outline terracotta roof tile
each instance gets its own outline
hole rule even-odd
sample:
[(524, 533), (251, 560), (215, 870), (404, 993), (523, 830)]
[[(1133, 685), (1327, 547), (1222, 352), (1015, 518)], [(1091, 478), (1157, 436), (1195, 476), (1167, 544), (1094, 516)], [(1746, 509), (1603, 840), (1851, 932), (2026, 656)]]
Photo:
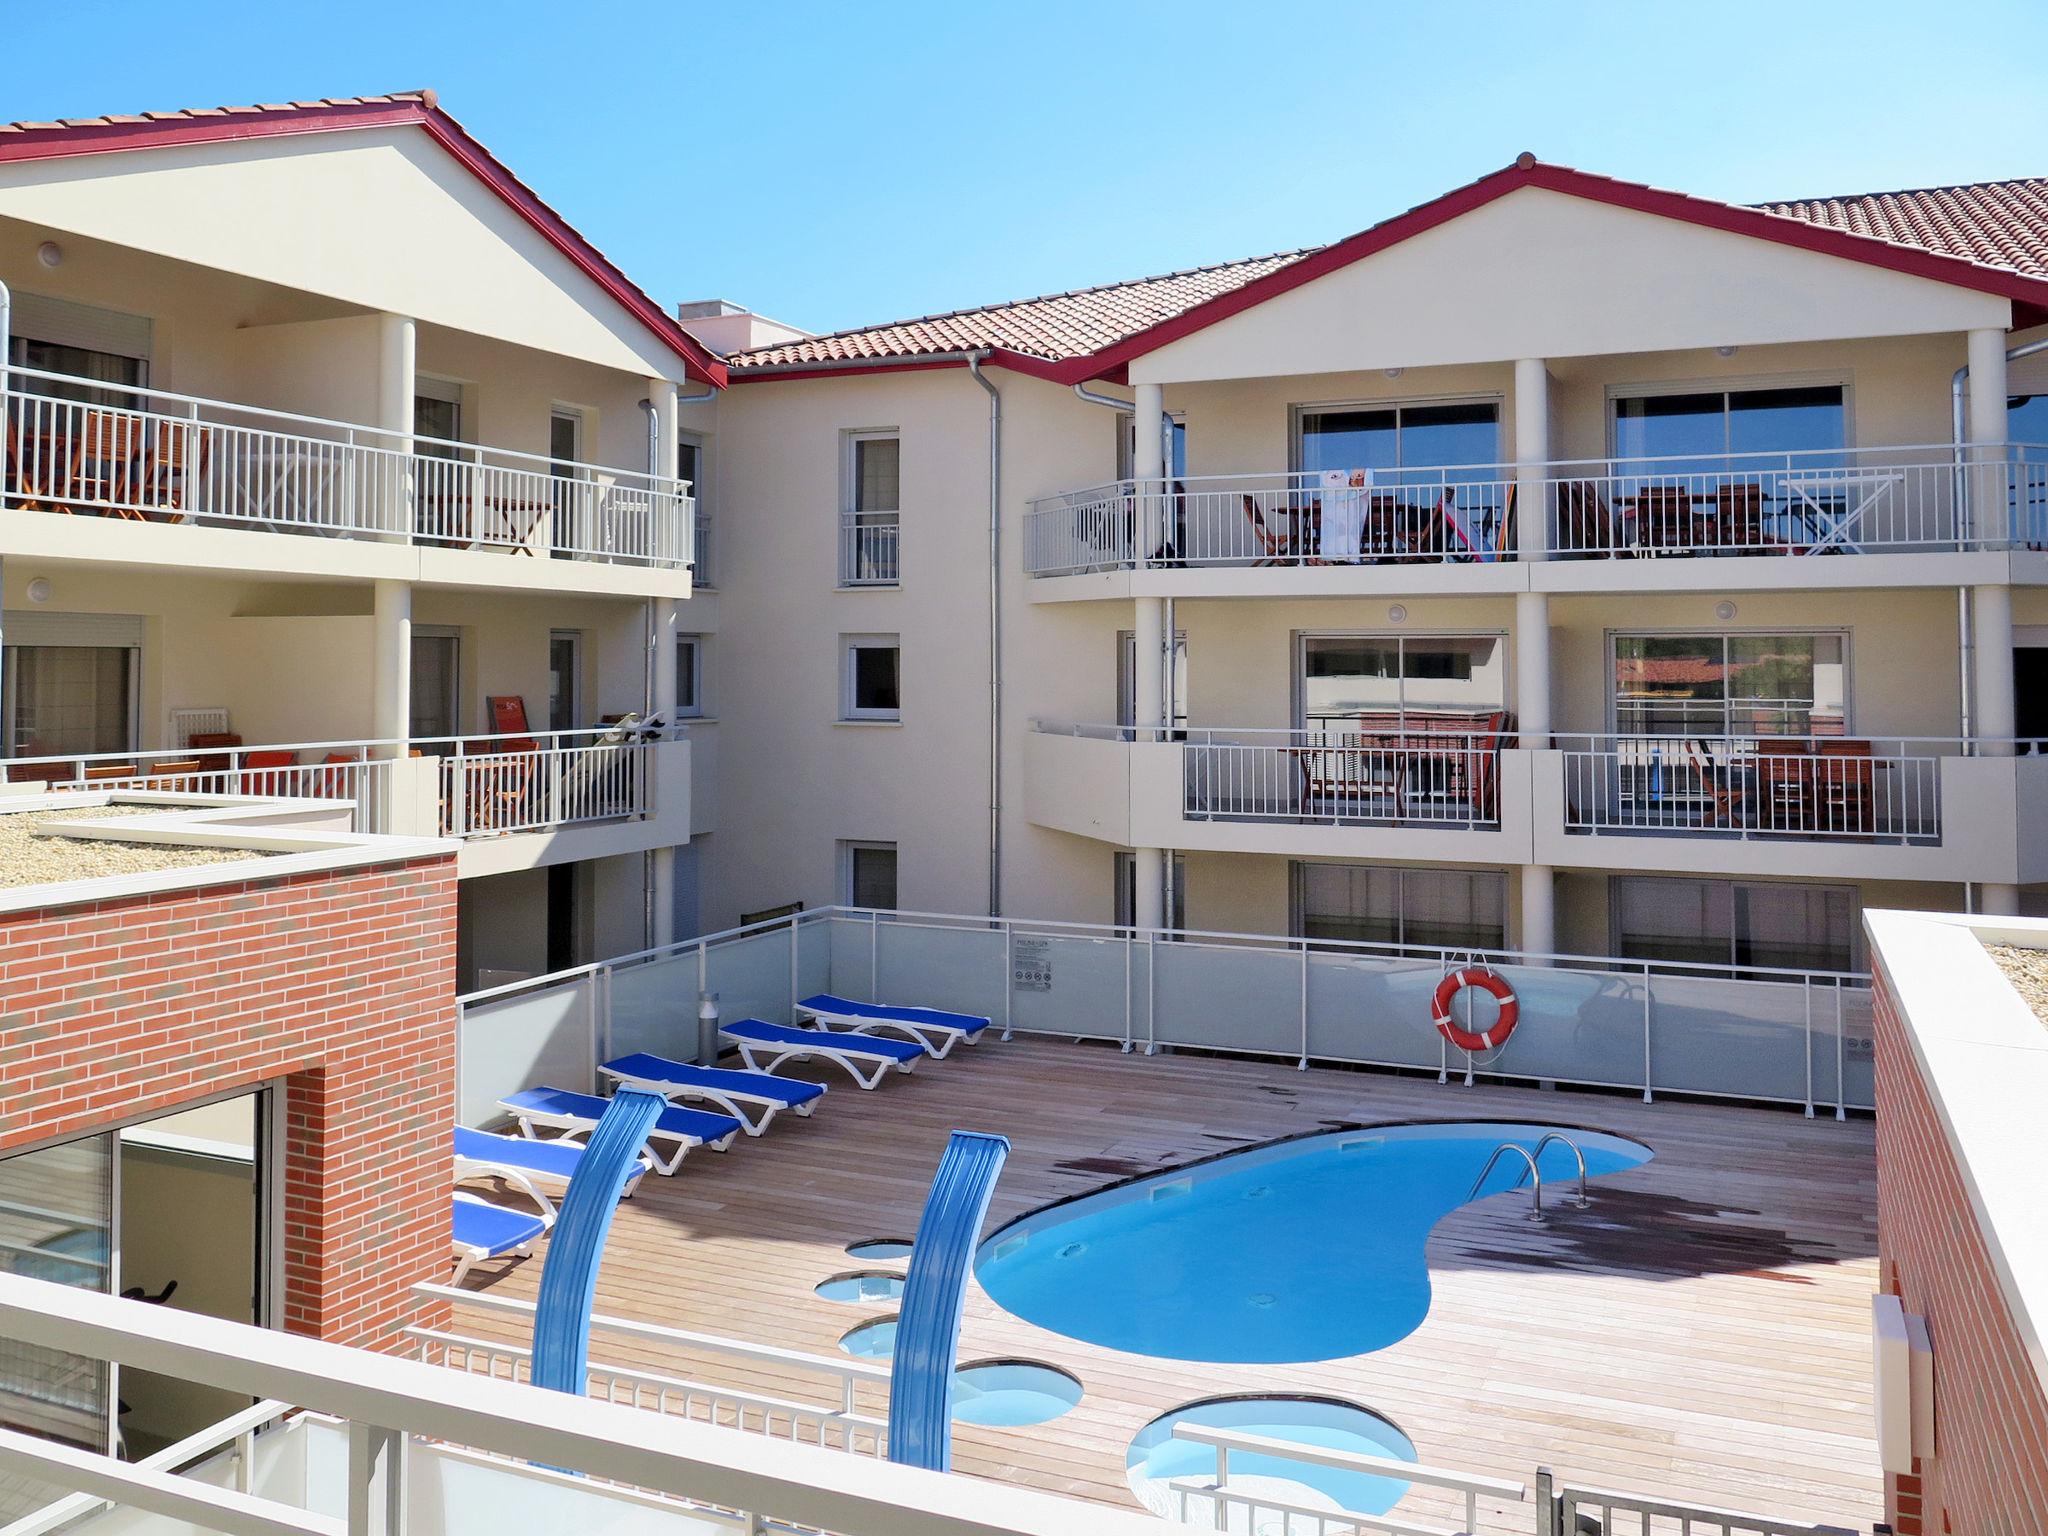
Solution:
[(24, 121), (0, 124), (0, 135), (84, 128), (212, 119), (224, 116), (272, 113), (298, 113), (333, 107), (396, 105), (415, 102), (430, 108), (436, 104), (433, 91), (423, 90), (377, 95), (255, 105), (236, 105), (62, 119), (54, 122)]
[[(736, 376), (791, 367), (912, 361), (935, 354), (988, 346), (1055, 363), (1086, 357), (1322, 250), (1311, 248), (1007, 303), (858, 328), (732, 355), (726, 360)], [(2048, 278), (2048, 178), (1758, 204), (1758, 211), (2030, 277)], [(1712, 199), (1688, 199), (1712, 207)]]

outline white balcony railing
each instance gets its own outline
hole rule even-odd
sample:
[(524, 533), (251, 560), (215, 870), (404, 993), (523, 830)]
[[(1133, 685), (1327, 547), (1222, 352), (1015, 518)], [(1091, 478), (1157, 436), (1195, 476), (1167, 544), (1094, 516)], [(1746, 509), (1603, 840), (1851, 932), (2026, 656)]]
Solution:
[[(469, 838), (652, 815), (653, 753), (667, 735), (624, 739), (608, 728), (514, 736), (420, 739), (408, 745), (401, 765), (396, 742), (367, 740), (0, 759), (0, 784), (39, 784), (55, 790), (153, 790), (213, 795), (290, 797), (345, 801), (355, 808), (355, 830)], [(435, 777), (439, 802), (434, 826), (409, 826), (391, 791), (399, 771), (418, 758)]]
[(4, 371), (5, 461), (0, 470), (0, 501), (10, 507), (153, 523), (226, 527), (672, 567), (689, 563), (695, 529), (687, 482), (484, 446), (399, 435), (373, 427), (16, 367)]
[(1567, 832), (1590, 834), (1621, 833), (1935, 844), (1941, 841), (1941, 768), (1943, 758), (1955, 758), (1986, 744), (1927, 738), (1632, 736), (1561, 737)]
[(652, 756), (659, 738), (617, 740), (615, 732), (602, 729), (507, 736), (420, 740), (416, 746), (439, 759), (441, 835), (459, 837), (518, 832), (597, 821), (645, 816), (651, 807)]
[(1551, 558), (1854, 554), (2048, 546), (2048, 448), (2019, 444), (1956, 446), (1944, 444), (1826, 451), (1552, 462), (1520, 469), (1507, 465), (1364, 471), (1336, 486), (1321, 474), (1252, 473), (1140, 483), (1128, 480), (1033, 500), (1024, 527), (1024, 567), (1030, 575), (1060, 575), (1113, 569), (1495, 562), (1519, 558), (1517, 525), (1534, 497), (1520, 487), (1541, 485)]
[(840, 528), (839, 581), (842, 586), (886, 586), (899, 584), (900, 578), (900, 524), (895, 514), (849, 514), (842, 517)]

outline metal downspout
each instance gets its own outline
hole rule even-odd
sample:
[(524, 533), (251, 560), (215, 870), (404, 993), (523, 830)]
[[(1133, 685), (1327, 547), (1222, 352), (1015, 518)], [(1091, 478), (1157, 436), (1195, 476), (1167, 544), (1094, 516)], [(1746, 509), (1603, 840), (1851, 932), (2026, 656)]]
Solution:
[(990, 917), (1001, 916), (1002, 704), (1002, 656), (1000, 539), (1001, 515), (1001, 394), (982, 372), (981, 365), (991, 349), (976, 349), (965, 354), (969, 373), (989, 397), (989, 437), (988, 592), (990, 724), (989, 747), (988, 909)]
[[(654, 673), (657, 636), (654, 599), (643, 599), (643, 722), (651, 719), (654, 711)], [(654, 948), (656, 937), (655, 899), (655, 854), (650, 850), (642, 855), (643, 897), (643, 948)], [(661, 462), (661, 446), (659, 440), (659, 414), (651, 399), (643, 398), (638, 402), (645, 414), (647, 422), (647, 470), (651, 487)]]

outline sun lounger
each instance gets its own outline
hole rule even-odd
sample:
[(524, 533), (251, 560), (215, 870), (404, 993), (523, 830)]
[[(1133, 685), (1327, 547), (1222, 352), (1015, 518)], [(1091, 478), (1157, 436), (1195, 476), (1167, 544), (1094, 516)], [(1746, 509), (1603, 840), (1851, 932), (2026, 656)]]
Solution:
[(688, 1098), (708, 1101), (740, 1121), (749, 1136), (760, 1136), (778, 1111), (787, 1108), (808, 1117), (827, 1088), (823, 1085), (761, 1072), (702, 1067), (643, 1052), (624, 1056), (603, 1064), (601, 1074), (621, 1084), (644, 1087), (671, 1099)]
[[(534, 1137), (539, 1127), (560, 1130), (562, 1140), (578, 1146), (594, 1130), (609, 1101), (596, 1095), (544, 1087), (520, 1091), (500, 1100), (498, 1106), (514, 1117), (523, 1136)], [(723, 1152), (743, 1129), (740, 1121), (731, 1116), (671, 1106), (662, 1112), (648, 1138), (647, 1151), (658, 1173), (672, 1176), (690, 1149), (702, 1145)], [(664, 1159), (663, 1148), (670, 1150)]]
[(976, 1044), (991, 1024), (990, 1018), (932, 1009), (863, 1003), (830, 994), (817, 994), (799, 1001), (795, 1010), (799, 1020), (807, 1016), (824, 1028), (864, 1034), (882, 1030), (900, 1030), (935, 1059), (943, 1058), (956, 1043)]
[(457, 1267), (450, 1283), (459, 1287), (472, 1265), (508, 1256), (522, 1256), (530, 1252), (533, 1242), (549, 1230), (553, 1221), (553, 1207), (549, 1206), (545, 1214), (536, 1214), (499, 1206), (474, 1195), (458, 1192), (453, 1197), (452, 1248)]
[[(721, 1026), (722, 1037), (738, 1046), (749, 1070), (771, 1072), (784, 1061), (816, 1058), (845, 1068), (863, 1090), (875, 1088), (891, 1065), (901, 1072), (910, 1072), (926, 1050), (916, 1043), (888, 1038), (774, 1024), (756, 1019), (742, 1019)], [(764, 1065), (756, 1056), (768, 1055)]]
[[(515, 1183), (530, 1179), (566, 1185), (582, 1160), (582, 1147), (565, 1141), (543, 1141), (457, 1126), (453, 1135), (454, 1160), (457, 1179), (498, 1176)], [(621, 1198), (630, 1198), (652, 1163), (645, 1152), (621, 1192)]]

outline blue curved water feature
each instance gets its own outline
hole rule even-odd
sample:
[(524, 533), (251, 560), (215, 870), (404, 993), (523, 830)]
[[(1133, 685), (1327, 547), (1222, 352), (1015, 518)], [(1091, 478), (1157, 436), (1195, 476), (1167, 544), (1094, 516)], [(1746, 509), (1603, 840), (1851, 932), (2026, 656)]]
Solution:
[[(1319, 1398), (1223, 1398), (1189, 1405), (1156, 1419), (1134, 1438), (1127, 1454), (1127, 1474), (1133, 1491), (1149, 1510), (1172, 1518), (1179, 1513), (1165, 1485), (1178, 1478), (1214, 1482), (1218, 1460), (1213, 1447), (1173, 1437), (1174, 1425), (1187, 1422), (1273, 1438), (1301, 1445), (1412, 1462), (1417, 1460), (1416, 1448), (1404, 1433), (1381, 1417), (1354, 1405)], [(1229, 1486), (1307, 1507), (1327, 1506), (1367, 1515), (1385, 1513), (1398, 1503), (1410, 1485), (1403, 1480), (1240, 1451), (1231, 1452)]]
[[(1551, 1127), (1522, 1123), (1462, 1122), (1361, 1129), (1297, 1139), (1146, 1178), (1036, 1212), (990, 1236), (977, 1255), (976, 1276), (989, 1295), (1016, 1316), (1069, 1337), (1134, 1354), (1219, 1363), (1309, 1362), (1369, 1353), (1399, 1341), (1422, 1323), (1431, 1302), (1425, 1245), (1436, 1222), (1463, 1203), (1495, 1146), (1507, 1140), (1531, 1149)], [(1568, 1130), (1594, 1177), (1638, 1166), (1652, 1155), (1642, 1144), (1597, 1132)], [(1570, 1149), (1554, 1143), (1541, 1156), (1546, 1205), (1555, 1221), (1571, 1221), (1576, 1165)], [(1481, 1197), (1515, 1188), (1527, 1178), (1527, 1163), (1509, 1153), (1498, 1162)]]

